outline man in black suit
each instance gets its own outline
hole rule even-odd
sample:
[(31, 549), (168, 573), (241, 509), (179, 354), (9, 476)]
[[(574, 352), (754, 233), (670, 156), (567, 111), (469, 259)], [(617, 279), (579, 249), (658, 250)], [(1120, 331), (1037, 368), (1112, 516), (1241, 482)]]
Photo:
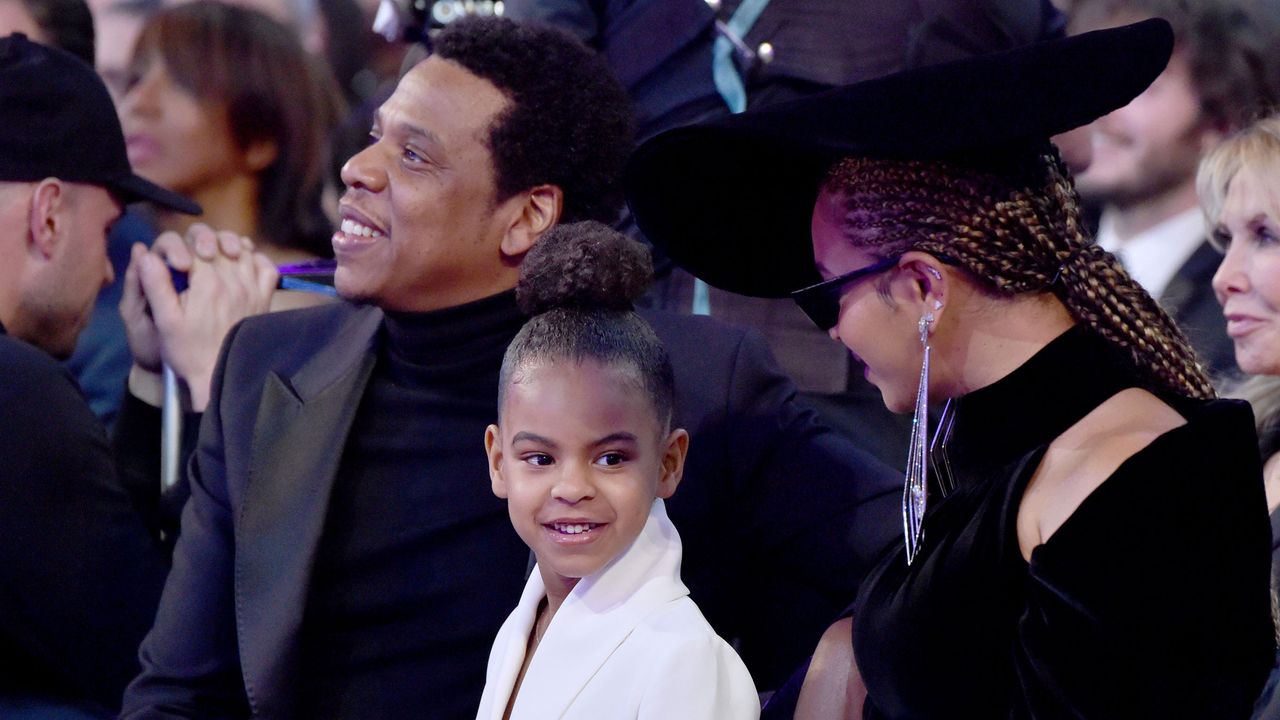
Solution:
[(1101, 209), (1097, 241), (1120, 258), (1127, 270), (1174, 318), (1217, 381), (1236, 373), (1233, 344), (1226, 332), (1226, 324), (1210, 283), (1222, 257), (1207, 242), (1211, 228), (1206, 228), (1195, 190), (1195, 175), (1201, 156), (1228, 134), (1280, 101), (1280, 67), (1274, 49), (1280, 38), (1280, 18), (1263, 4), (1242, 0), (1205, 0), (1201, 2), (1176, 2), (1169, 0), (1078, 0), (1071, 5), (1070, 32), (1077, 33), (1154, 17), (1168, 19), (1175, 31), (1175, 51), (1164, 73), (1130, 104), (1091, 123), (1092, 162), (1076, 179), (1081, 198)]
[[(70, 355), (100, 289), (114, 280), (106, 249), (106, 234), (127, 201), (149, 200), (184, 213), (200, 212), (197, 205), (131, 174), (122, 131), (106, 88), (90, 67), (69, 54), (13, 35), (0, 39), (0, 369), (0, 680), (0, 717), (104, 717), (117, 711), (125, 685), (137, 671), (136, 648), (151, 624), (169, 564), (168, 552), (159, 539), (157, 451), (159, 434), (158, 411), (145, 411), (131, 398), (131, 421), (118, 427), (115, 450), (135, 459), (118, 470), (111, 443), (70, 373), (55, 360)], [(139, 337), (186, 346), (172, 364), (183, 379), (194, 379), (193, 345), (175, 295), (167, 307), (180, 326), (160, 335), (141, 311), (141, 296), (135, 292)], [(169, 283), (164, 264), (153, 258), (149, 276)], [(192, 280), (204, 293), (214, 275), (199, 271)], [(148, 460), (146, 472), (130, 473), (140, 457)]]
[[(452, 24), (433, 39), (435, 54), (412, 69), (375, 116), (370, 145), (345, 164), (341, 227), (334, 237), (337, 289), (352, 302), (249, 320), (228, 338), (189, 476), (192, 494), (156, 625), (141, 649), (144, 670), (125, 697), (127, 719), (196, 715), (288, 717), (472, 717), (482, 689), (488, 648), (501, 622), (517, 601), (528, 569), (528, 552), (510, 526), (504, 503), (490, 495), (482, 431), (496, 416), (497, 375), (505, 347), (523, 323), (513, 294), (522, 255), (556, 222), (613, 219), (620, 208), (620, 170), (631, 144), (628, 99), (600, 61), (576, 41), (556, 31), (479, 18)], [(676, 367), (678, 422), (693, 436), (683, 486), (668, 506), (685, 544), (684, 579), (712, 625), (739, 644), (762, 689), (779, 683), (853, 593), (869, 561), (899, 533), (900, 480), (793, 404), (791, 384), (777, 371), (757, 335), (707, 319), (649, 314)]]

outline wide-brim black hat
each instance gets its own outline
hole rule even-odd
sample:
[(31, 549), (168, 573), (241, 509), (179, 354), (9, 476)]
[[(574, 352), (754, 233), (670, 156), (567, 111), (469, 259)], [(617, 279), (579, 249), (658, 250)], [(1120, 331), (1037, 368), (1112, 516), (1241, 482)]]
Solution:
[(824, 175), (836, 160), (850, 156), (905, 159), (968, 160), (1037, 151), (1053, 136), (1084, 125), (1132, 101), (1164, 70), (1173, 49), (1173, 34), (1167, 21), (1158, 19), (1024, 46), (1017, 49), (893, 74), (788, 103), (665, 132), (642, 144), (631, 159), (624, 176), (628, 202), (640, 228), (653, 243), (689, 272), (715, 287), (755, 297), (781, 297), (820, 280), (814, 266), (810, 236), (811, 215)]
[(37, 181), (49, 177), (101, 186), (113, 191), (123, 202), (146, 200), (183, 213), (201, 214), (200, 206), (183, 196), (158, 186), (132, 173), (121, 125), (107, 89), (95, 71), (77, 57), (59, 49), (33, 42), (20, 33), (0, 38), (0, 181)]

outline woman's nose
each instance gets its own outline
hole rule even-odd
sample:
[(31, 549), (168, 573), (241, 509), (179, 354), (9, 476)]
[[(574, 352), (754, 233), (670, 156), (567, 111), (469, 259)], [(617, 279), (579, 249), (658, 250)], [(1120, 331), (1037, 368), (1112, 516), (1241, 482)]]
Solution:
[(1250, 262), (1245, 248), (1244, 243), (1232, 243), (1227, 249), (1219, 266), (1212, 279), (1211, 285), (1220, 304), (1224, 303), (1229, 295), (1248, 291), (1250, 284), (1248, 275)]

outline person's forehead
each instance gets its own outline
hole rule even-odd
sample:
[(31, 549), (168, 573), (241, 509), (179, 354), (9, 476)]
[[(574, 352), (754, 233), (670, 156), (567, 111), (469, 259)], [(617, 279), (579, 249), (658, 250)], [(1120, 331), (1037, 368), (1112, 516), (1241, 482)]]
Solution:
[(389, 125), (401, 125), (407, 129), (429, 133), (439, 140), (469, 134), (476, 134), (489, 128), (496, 116), (506, 108), (509, 100), (493, 83), (476, 75), (457, 63), (433, 56), (413, 67), (400, 81), (394, 93), (378, 110), (376, 118), (386, 131)]
[(1268, 158), (1243, 165), (1230, 180), (1223, 204), (1223, 215), (1242, 222), (1252, 221), (1254, 215), (1261, 213), (1268, 215), (1272, 220), (1280, 219), (1276, 212), (1280, 209), (1280, 191), (1271, 180), (1280, 169), (1280, 160)]
[(22, 0), (0, 0), (0, 37), (19, 32), (26, 34), (33, 41), (47, 43), (47, 39)]

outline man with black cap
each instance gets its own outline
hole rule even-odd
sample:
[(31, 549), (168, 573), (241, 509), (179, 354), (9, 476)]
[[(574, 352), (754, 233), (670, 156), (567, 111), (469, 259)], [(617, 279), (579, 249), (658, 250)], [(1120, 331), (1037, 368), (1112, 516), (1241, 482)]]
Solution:
[[(136, 647), (151, 623), (169, 563), (152, 513), (159, 485), (150, 472), (131, 481), (118, 471), (110, 442), (71, 376), (55, 359), (69, 356), (100, 289), (115, 278), (106, 254), (106, 234), (128, 201), (145, 200), (186, 213), (198, 213), (200, 207), (131, 173), (122, 133), (107, 89), (92, 69), (74, 56), (15, 35), (0, 39), (0, 365), (6, 374), (0, 388), (0, 588), (0, 717), (60, 708), (60, 717), (102, 716), (117, 710), (124, 686), (137, 669)], [(131, 292), (136, 309), (130, 338), (184, 346), (164, 356), (185, 379), (212, 361), (191, 351), (202, 332), (218, 343), (225, 330), (201, 330), (197, 313), (215, 306), (235, 316), (240, 307), (214, 301), (221, 283), (238, 282), (237, 272), (258, 267), (250, 252), (197, 266), (175, 235), (162, 242), (174, 265), (192, 269), (192, 287), (208, 300), (187, 312), (174, 294), (141, 294), (168, 282), (168, 272), (157, 257), (140, 262)], [(136, 422), (121, 422), (117, 448), (158, 448), (158, 424), (138, 417)], [(147, 298), (169, 302), (156, 308), (163, 335), (141, 311)]]

